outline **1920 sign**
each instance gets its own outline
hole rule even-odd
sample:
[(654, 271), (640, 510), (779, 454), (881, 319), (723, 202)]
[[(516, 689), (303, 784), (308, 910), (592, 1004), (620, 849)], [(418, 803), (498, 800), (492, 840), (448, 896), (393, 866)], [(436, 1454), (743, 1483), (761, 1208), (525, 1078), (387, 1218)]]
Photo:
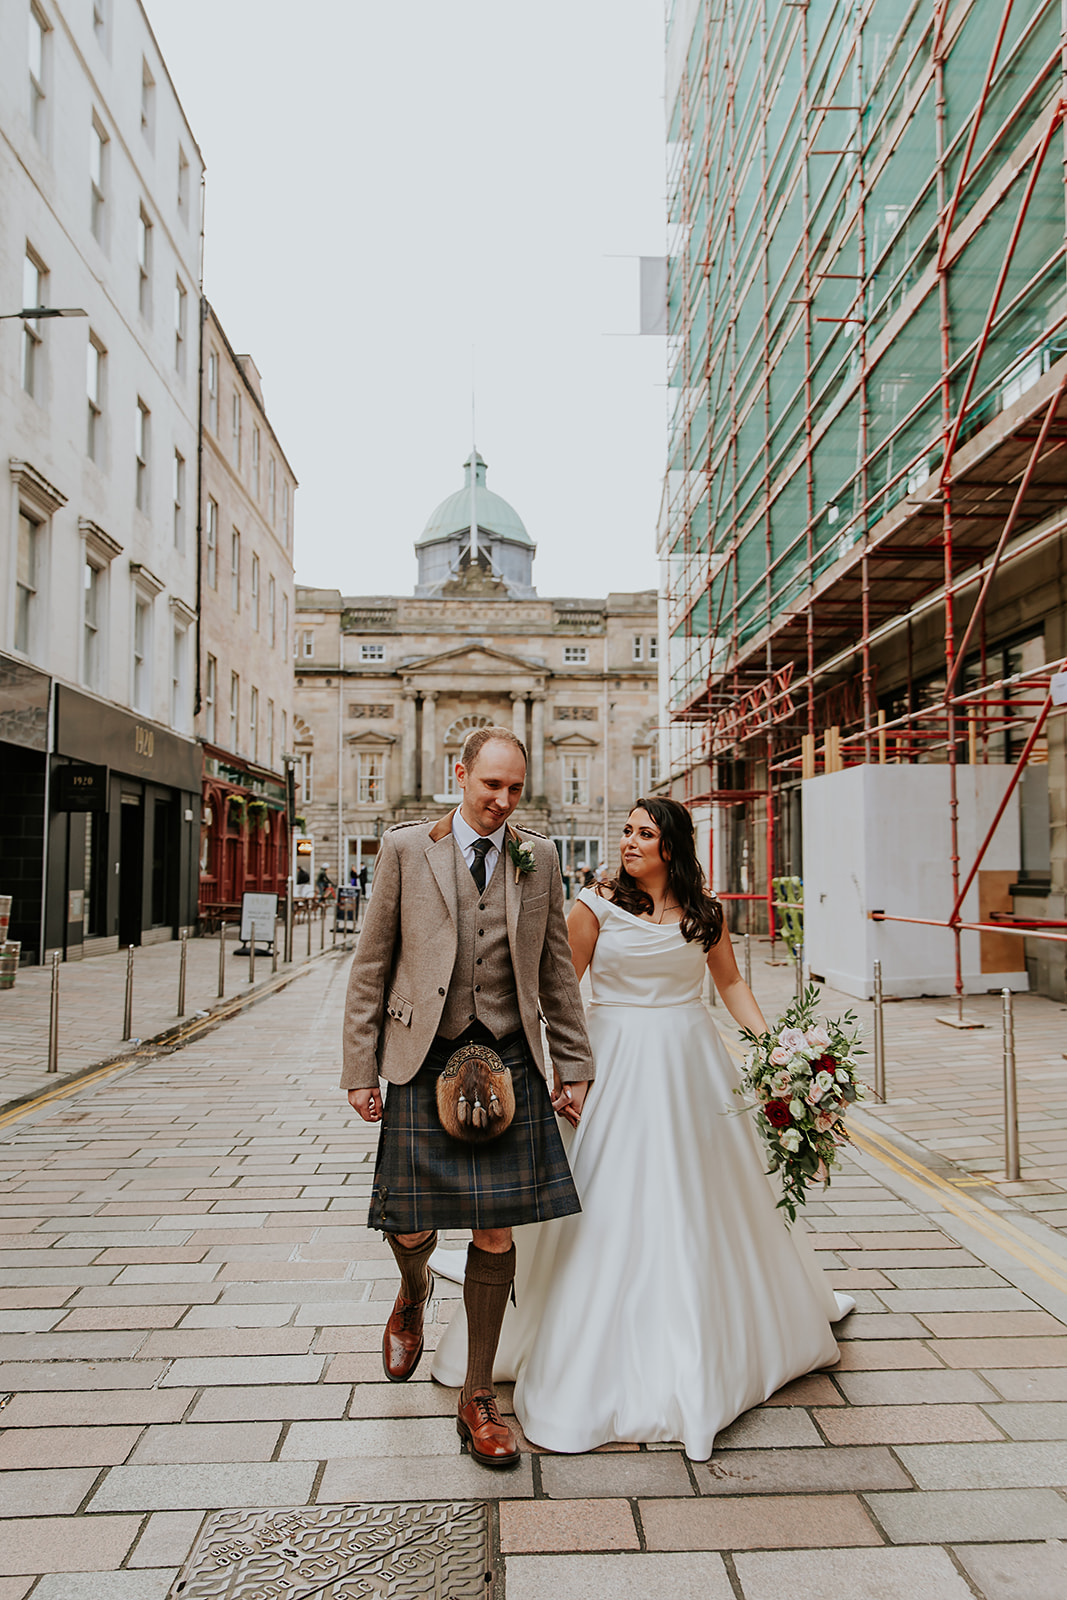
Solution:
[(74, 763), (57, 768), (54, 774), (55, 788), (55, 810), (77, 812), (107, 811), (107, 767), (103, 766)]

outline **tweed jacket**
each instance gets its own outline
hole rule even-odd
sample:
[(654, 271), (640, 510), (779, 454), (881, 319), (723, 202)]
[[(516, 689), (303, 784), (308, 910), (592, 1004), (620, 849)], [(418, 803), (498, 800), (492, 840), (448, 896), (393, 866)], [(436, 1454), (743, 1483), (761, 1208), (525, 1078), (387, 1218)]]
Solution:
[[(348, 986), (344, 1016), (342, 1089), (376, 1088), (380, 1077), (397, 1084), (412, 1080), (426, 1059), (443, 1011), (457, 953), (456, 857), (451, 813), (434, 824), (399, 825), (384, 834)], [(562, 877), (554, 845), (537, 835), (528, 835), (508, 824), (506, 841), (533, 844), (534, 870), (517, 878), (506, 847), (493, 870), (505, 873), (505, 911), (510, 952), (523, 1031), (537, 1066), (545, 1072), (540, 1020), (544, 1018), (552, 1062), (564, 1082), (592, 1080), (594, 1068), (564, 920)]]

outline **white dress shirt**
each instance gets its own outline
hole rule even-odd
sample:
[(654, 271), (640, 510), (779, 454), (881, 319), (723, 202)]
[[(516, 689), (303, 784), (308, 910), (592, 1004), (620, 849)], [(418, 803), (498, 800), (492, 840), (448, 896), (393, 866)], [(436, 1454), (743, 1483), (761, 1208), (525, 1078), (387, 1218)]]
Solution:
[(492, 847), (485, 853), (485, 885), (489, 884), (498, 858), (502, 852), (507, 823), (503, 823), (498, 830), (488, 836), (479, 835), (465, 820), (458, 807), (453, 816), (452, 831), (469, 869), (475, 861), (474, 842), (480, 838), (489, 837)]

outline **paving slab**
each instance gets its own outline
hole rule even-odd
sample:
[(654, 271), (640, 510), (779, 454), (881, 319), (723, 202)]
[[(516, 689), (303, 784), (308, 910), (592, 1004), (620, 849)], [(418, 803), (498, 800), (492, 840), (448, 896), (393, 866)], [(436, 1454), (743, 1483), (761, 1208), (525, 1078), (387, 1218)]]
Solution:
[(5, 1429), (57, 1426), (61, 1427), (102, 1426), (131, 1423), (143, 1424), (176, 1421), (183, 1416), (195, 1394), (193, 1390), (103, 1390), (89, 1392), (17, 1393), (4, 1409), (0, 1420)]
[(874, 1494), (868, 1497), (869, 1507), (891, 1541), (900, 1544), (974, 1542), (1061, 1539), (1067, 1538), (1067, 1502), (1052, 1489), (961, 1490)]
[(54, 1516), (47, 1519), (35, 1515), (3, 1522), (0, 1543), (0, 1574), (37, 1574), (53, 1572), (108, 1572), (119, 1567), (137, 1536), (142, 1520), (140, 1516)]
[(986, 1600), (1063, 1600), (1067, 1592), (1067, 1546), (1057, 1540), (1042, 1544), (956, 1545), (953, 1553)]
[(57, 1574), (44, 1577), (34, 1591), (36, 1600), (166, 1600), (180, 1569), (173, 1568), (147, 1570), (128, 1570), (103, 1574), (95, 1572), (80, 1572)]
[[(944, 1550), (906, 1549), (795, 1551), (781, 1553), (737, 1554), (734, 1561), (744, 1600), (825, 1600), (830, 1595), (860, 1600), (973, 1600), (973, 1593)], [(1038, 1596), (1027, 1596), (1024, 1600), (1039, 1600)]]
[(973, 1372), (939, 1369), (924, 1371), (887, 1371), (842, 1373), (838, 1381), (847, 1400), (856, 1405), (900, 1405), (994, 1401), (998, 1397), (990, 1384)]
[(98, 1475), (95, 1469), (54, 1468), (4, 1471), (0, 1477), (0, 1517), (19, 1518), (32, 1515), (42, 1517), (76, 1512), (91, 1489)]
[(712, 1554), (657, 1554), (644, 1552), (632, 1555), (558, 1555), (512, 1556), (506, 1560), (508, 1600), (594, 1600), (734, 1600), (734, 1591), (720, 1556)]
[(340, 1382), (302, 1385), (256, 1385), (205, 1389), (198, 1397), (188, 1419), (189, 1423), (217, 1423), (309, 1419), (338, 1419), (344, 1416), (349, 1400), (348, 1389)]
[(459, 1453), (460, 1447), (454, 1415), (444, 1417), (294, 1422), (289, 1428), (280, 1459), (288, 1461), (305, 1461), (372, 1456), (447, 1456)]
[(842, 1445), (923, 1443), (928, 1442), (966, 1442), (998, 1439), (1010, 1431), (1000, 1419), (1004, 1406), (982, 1409), (975, 1405), (946, 1404), (848, 1406), (814, 1410), (811, 1416), (831, 1444)]
[(425, 1456), (330, 1460), (326, 1463), (316, 1497), (320, 1504), (359, 1501), (405, 1501), (484, 1498), (490, 1487), (494, 1498), (507, 1499), (532, 1497), (534, 1493), (531, 1459), (527, 1454), (516, 1469), (496, 1472), (487, 1485), (487, 1471), (470, 1460), (468, 1454), (450, 1456)]
[(276, 1421), (200, 1424), (191, 1421), (175, 1425), (154, 1425), (144, 1430), (131, 1458), (132, 1465), (149, 1464), (154, 1465), (270, 1461), (281, 1434), (281, 1423)]
[(1067, 1403), (1047, 1402), (1031, 1402), (1009, 1403), (983, 1407), (988, 1419), (1011, 1438), (1019, 1440), (1067, 1440)]
[(909, 1487), (909, 1480), (887, 1448), (875, 1446), (838, 1447), (826, 1446), (819, 1449), (761, 1450), (737, 1450), (715, 1457), (712, 1461), (693, 1465), (697, 1486), (702, 1495), (737, 1495), (765, 1493), (840, 1491), (862, 1492)]
[(640, 1500), (639, 1509), (649, 1550), (727, 1550), (879, 1545), (883, 1541), (857, 1496), (845, 1494), (798, 1495), (713, 1497), (696, 1500)]
[(249, 1355), (244, 1357), (214, 1357), (175, 1359), (161, 1380), (163, 1386), (188, 1387), (259, 1384), (303, 1384), (317, 1382), (325, 1365), (325, 1358), (317, 1355), (278, 1357)]
[(988, 1370), (982, 1374), (985, 1381), (1007, 1400), (1032, 1401), (1067, 1401), (1067, 1369), (1032, 1370), (1024, 1368)]
[(1026, 1441), (990, 1443), (905, 1445), (898, 1448), (897, 1455), (920, 1488), (936, 1490), (1037, 1487), (1061, 1487), (1067, 1485), (1067, 1442)]
[(187, 1558), (203, 1521), (203, 1514), (198, 1511), (186, 1512), (157, 1512), (148, 1517), (140, 1536), (127, 1564), (133, 1568), (180, 1567)]
[(71, 1427), (50, 1428), (8, 1428), (0, 1434), (0, 1473), (22, 1468), (86, 1467), (118, 1464), (127, 1459), (141, 1433), (139, 1426)]
[(598, 1498), (590, 1500), (514, 1501), (501, 1504), (499, 1515), (500, 1546), (502, 1553), (639, 1550), (640, 1543), (631, 1507), (625, 1499)]
[(311, 1463), (248, 1461), (228, 1464), (208, 1463), (193, 1465), (135, 1465), (112, 1467), (93, 1496), (88, 1509), (94, 1512), (139, 1510), (218, 1509), (256, 1504), (274, 1505), (305, 1504), (309, 1501), (316, 1470)]
[(596, 1455), (568, 1456), (544, 1455), (539, 1463), (543, 1492), (554, 1500), (576, 1500), (589, 1497), (618, 1496), (629, 1498), (640, 1496), (691, 1496), (695, 1493), (689, 1471), (680, 1451), (673, 1450), (660, 1452), (615, 1452)]

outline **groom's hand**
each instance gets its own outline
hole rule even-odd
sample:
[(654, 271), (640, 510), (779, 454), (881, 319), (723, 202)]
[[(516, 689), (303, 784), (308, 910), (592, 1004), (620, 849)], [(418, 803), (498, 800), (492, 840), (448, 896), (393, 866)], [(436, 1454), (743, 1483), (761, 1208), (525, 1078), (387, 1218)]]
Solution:
[(578, 1126), (589, 1085), (586, 1081), (560, 1085), (556, 1079), (557, 1088), (552, 1097), (553, 1109), (574, 1127)]
[(355, 1089), (348, 1091), (348, 1097), (349, 1103), (362, 1119), (367, 1122), (376, 1122), (380, 1120), (382, 1115), (382, 1099), (380, 1090), (376, 1088), (370, 1089)]

